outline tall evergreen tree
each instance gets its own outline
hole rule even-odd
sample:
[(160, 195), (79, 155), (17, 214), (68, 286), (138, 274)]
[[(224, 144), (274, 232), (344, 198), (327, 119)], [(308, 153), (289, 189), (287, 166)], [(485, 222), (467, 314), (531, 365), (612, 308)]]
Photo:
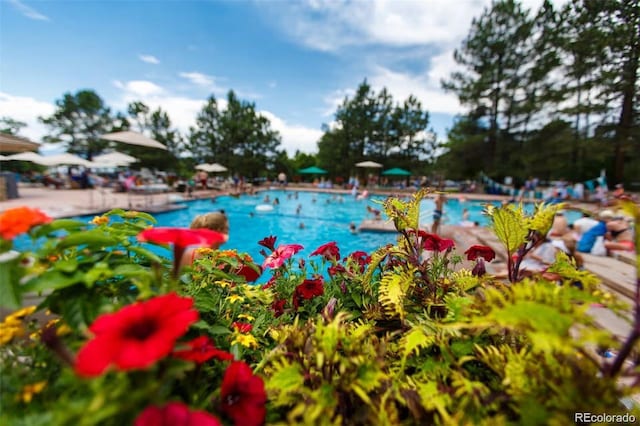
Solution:
[(44, 138), (46, 142), (66, 144), (67, 151), (75, 154), (79, 154), (90, 160), (95, 154), (100, 152), (107, 146), (107, 142), (100, 139), (101, 135), (114, 130), (114, 119), (110, 110), (96, 92), (92, 90), (80, 90), (74, 94), (65, 93), (62, 99), (56, 100), (56, 111), (50, 117), (40, 117), (40, 121), (49, 127), (52, 133)]

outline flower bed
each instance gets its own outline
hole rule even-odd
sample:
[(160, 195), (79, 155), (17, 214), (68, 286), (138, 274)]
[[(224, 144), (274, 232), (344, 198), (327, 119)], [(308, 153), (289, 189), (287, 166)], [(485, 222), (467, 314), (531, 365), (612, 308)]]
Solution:
[[(489, 210), (495, 231), (508, 253), (510, 283), (487, 276), (484, 263), (493, 261), (495, 253), (485, 245), (460, 249), (474, 266), (469, 270), (460, 268), (462, 257), (454, 253), (454, 241), (418, 229), (419, 203), (425, 192), (418, 192), (409, 202), (391, 198), (381, 205), (398, 230), (397, 243), (371, 252), (342, 253), (333, 241), (315, 249), (308, 258), (296, 257), (305, 242), (278, 242), (274, 235), (261, 240), (263, 262), (236, 251), (201, 249), (192, 267), (178, 271), (178, 261), (186, 245), (218, 242), (222, 236), (210, 231), (154, 228), (155, 218), (143, 213), (114, 210), (87, 223), (67, 219), (53, 221), (38, 211), (26, 208), (0, 214), (0, 278), (0, 302), (16, 311), (0, 323), (1, 397), (0, 423), (16, 425), (111, 424), (240, 425), (283, 424), (560, 424), (573, 423), (575, 412), (622, 414), (628, 411), (619, 401), (637, 389), (637, 384), (619, 386), (624, 364), (639, 336), (633, 336), (610, 363), (603, 363), (590, 348), (616, 346), (611, 334), (596, 328), (586, 311), (590, 303), (603, 303), (615, 310), (621, 308), (611, 296), (600, 291), (592, 274), (577, 270), (568, 255), (559, 255), (551, 269), (553, 282), (541, 276), (522, 278), (518, 262), (527, 255), (531, 243), (546, 234), (557, 207), (541, 206), (529, 217), (513, 205)], [(11, 252), (11, 239), (23, 232), (45, 240), (35, 252)], [(148, 243), (173, 245), (174, 259), (161, 258), (145, 247)], [(45, 294), (40, 306), (20, 309), (26, 295)], [(268, 267), (273, 277), (264, 283), (259, 276)]]

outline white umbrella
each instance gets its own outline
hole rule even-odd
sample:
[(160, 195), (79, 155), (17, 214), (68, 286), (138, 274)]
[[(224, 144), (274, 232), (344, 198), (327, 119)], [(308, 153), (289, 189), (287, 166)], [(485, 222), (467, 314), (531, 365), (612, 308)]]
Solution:
[(0, 132), (0, 152), (18, 152), (33, 151), (37, 151), (40, 146), (39, 144), (28, 139), (21, 137)]
[(34, 152), (24, 152), (16, 154), (10, 155), (6, 157), (6, 160), (10, 160), (27, 161), (42, 165), (46, 165), (44, 159), (46, 158)]
[(208, 163), (204, 163), (196, 166), (195, 168), (198, 170), (215, 173), (216, 172), (224, 172), (228, 170), (227, 168), (217, 163), (210, 164)]
[(356, 163), (355, 165), (356, 167), (369, 168), (382, 168), (383, 166), (382, 164), (371, 161), (363, 161), (365, 162)]
[(91, 162), (73, 154), (66, 153), (56, 155), (43, 157), (43, 164), (50, 166), (67, 165), (79, 165), (87, 167), (91, 166)]
[(107, 163), (111, 164), (115, 166), (126, 166), (132, 163), (139, 161), (136, 157), (115, 151), (113, 152), (96, 156), (93, 157), (92, 161), (96, 163)]
[(140, 133), (129, 131), (122, 131), (113, 133), (105, 134), (101, 136), (102, 139), (120, 142), (135, 145), (166, 150), (167, 150), (167, 147), (161, 143), (153, 139), (147, 137)]

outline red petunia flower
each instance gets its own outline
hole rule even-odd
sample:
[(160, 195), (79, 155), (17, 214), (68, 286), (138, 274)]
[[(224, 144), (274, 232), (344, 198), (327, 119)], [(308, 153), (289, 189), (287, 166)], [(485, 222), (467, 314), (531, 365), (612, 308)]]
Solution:
[(328, 274), (332, 277), (339, 273), (343, 273), (347, 271), (346, 270), (343, 265), (339, 264), (335, 264), (337, 265), (333, 265), (328, 268)]
[(356, 263), (359, 267), (359, 271), (363, 273), (365, 266), (371, 262), (371, 258), (366, 252), (357, 250), (353, 252), (343, 260), (347, 261), (350, 259)]
[(495, 252), (491, 247), (483, 245), (473, 245), (464, 253), (467, 255), (467, 259), (472, 261), (480, 257), (489, 262), (491, 262), (495, 257)]
[(429, 233), (425, 233), (423, 241), (423, 249), (430, 251), (436, 251), (440, 252), (448, 250), (455, 246), (455, 242), (450, 239), (444, 239), (436, 234)]
[(227, 235), (205, 228), (196, 229), (165, 227), (156, 227), (147, 229), (138, 234), (138, 240), (144, 242), (152, 242), (158, 244), (173, 244), (176, 246), (184, 248), (191, 245), (209, 246), (218, 243), (223, 243), (228, 239)]
[(149, 406), (135, 419), (134, 426), (221, 426), (220, 421), (212, 415), (204, 411), (197, 410), (191, 411), (188, 406), (180, 402), (171, 402), (161, 407), (153, 406)]
[(11, 240), (18, 235), (26, 232), (35, 226), (48, 223), (53, 219), (38, 209), (22, 206), (24, 207), (19, 207), (8, 209), (0, 214), (0, 237), (6, 240)]
[(204, 246), (209, 246), (227, 241), (229, 236), (206, 228), (194, 229), (167, 227), (159, 227), (157, 228), (150, 228), (139, 233), (137, 237), (140, 242), (150, 242), (158, 244), (173, 244), (173, 274), (175, 278), (179, 271), (179, 264), (186, 247), (195, 245)]
[(273, 253), (266, 258), (262, 265), (263, 269), (266, 268), (277, 268), (281, 266), (288, 259), (292, 256), (299, 251), (303, 249), (304, 246), (297, 244), (280, 245)]
[(253, 265), (242, 264), (238, 268), (235, 273), (240, 276), (244, 277), (247, 282), (255, 282), (259, 278), (262, 273), (262, 268), (258, 265), (253, 266)]
[(226, 369), (221, 387), (221, 397), (222, 411), (233, 420), (236, 426), (259, 426), (263, 424), (266, 413), (265, 405), (266, 401), (266, 393), (264, 388), (264, 384), (261, 378), (253, 374), (251, 368), (244, 362), (237, 361), (230, 364), (228, 368)]
[(234, 329), (241, 333), (250, 333), (253, 327), (252, 324), (243, 322), (233, 322), (232, 325)]
[(274, 312), (274, 317), (278, 317), (284, 314), (284, 308), (286, 304), (286, 300), (285, 299), (281, 299), (279, 300), (275, 300), (272, 304), (272, 308)]
[(326, 260), (336, 260), (340, 258), (339, 248), (337, 246), (335, 241), (327, 243), (318, 247), (315, 251), (310, 254), (310, 256), (318, 255), (322, 256)]
[(175, 341), (185, 333), (190, 325), (199, 319), (198, 311), (193, 308), (193, 300), (171, 293), (126, 306), (114, 313), (100, 315), (89, 328), (95, 336), (80, 349), (77, 355), (75, 370), (80, 376), (89, 377), (100, 375), (113, 363), (119, 371), (145, 368), (166, 356), (172, 351)]
[(273, 236), (268, 236), (270, 237), (266, 237), (258, 242), (258, 244), (272, 251), (276, 250), (275, 249), (275, 244), (277, 237)]
[(317, 296), (321, 296), (324, 292), (323, 280), (322, 277), (318, 277), (315, 279), (305, 279), (301, 284), (296, 287), (295, 293), (302, 298), (307, 300), (313, 298)]
[(201, 336), (185, 343), (190, 348), (188, 349), (174, 351), (172, 356), (188, 361), (192, 361), (201, 364), (213, 358), (224, 361), (229, 360), (233, 360), (233, 355), (225, 351), (216, 348), (211, 340), (206, 336)]

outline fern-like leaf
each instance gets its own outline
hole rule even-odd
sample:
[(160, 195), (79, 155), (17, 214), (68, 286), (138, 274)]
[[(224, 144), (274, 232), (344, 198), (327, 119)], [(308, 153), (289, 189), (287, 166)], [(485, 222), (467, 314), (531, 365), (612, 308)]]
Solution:
[(526, 240), (528, 233), (527, 224), (521, 208), (515, 208), (508, 206), (504, 206), (493, 211), (491, 216), (492, 222), (492, 227), (496, 235), (506, 248), (510, 257)]

